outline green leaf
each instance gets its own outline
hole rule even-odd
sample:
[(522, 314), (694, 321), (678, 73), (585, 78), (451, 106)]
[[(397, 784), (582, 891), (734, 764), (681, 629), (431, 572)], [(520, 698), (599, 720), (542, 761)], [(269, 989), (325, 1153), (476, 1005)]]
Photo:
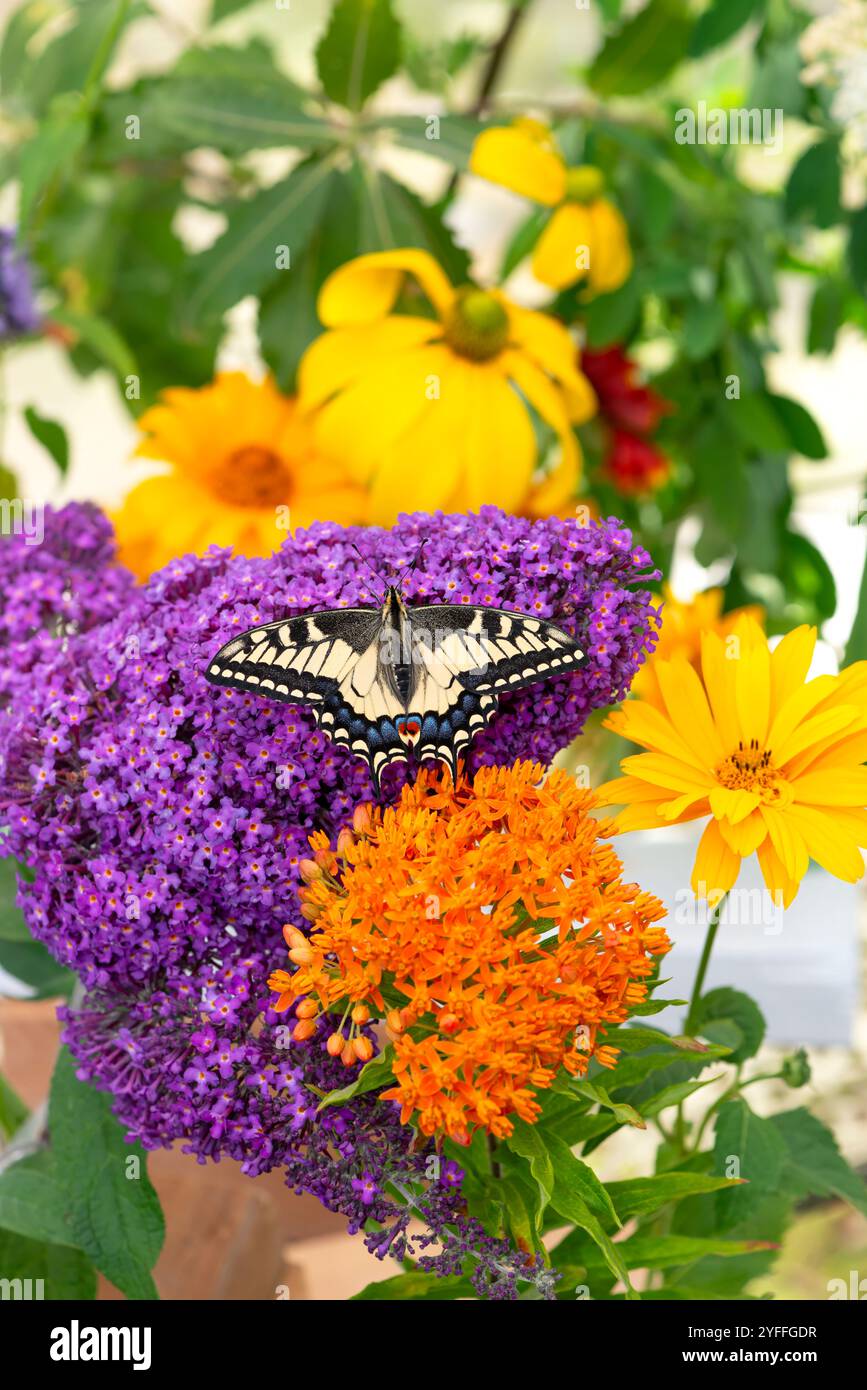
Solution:
[(641, 304), (639, 289), (636, 278), (633, 274), (617, 291), (594, 297), (587, 307), (585, 317), (588, 347), (597, 349), (628, 340), (631, 336), (640, 314)]
[(38, 202), (54, 182), (69, 172), (79, 152), (87, 141), (89, 119), (78, 96), (64, 95), (56, 98), (38, 131), (24, 146), (20, 153), (19, 164), (20, 190), (18, 221), (21, 227), (27, 227)]
[(693, 361), (698, 361), (708, 356), (719, 344), (725, 331), (727, 322), (724, 306), (716, 300), (704, 300), (692, 299), (688, 305), (684, 318), (682, 334), (682, 346), (685, 357)]
[(382, 136), (391, 135), (398, 145), (443, 161), (456, 170), (463, 170), (467, 168), (475, 141), (479, 135), (490, 123), (469, 116), (445, 113), (435, 118), (435, 125), (430, 117), (421, 115), (403, 116), (382, 115), (375, 122), (363, 123), (362, 129)]
[(515, 1124), (512, 1135), (506, 1140), (506, 1147), (529, 1162), (530, 1171), (538, 1187), (540, 1196), (539, 1215), (543, 1213), (551, 1198), (554, 1187), (554, 1172), (545, 1136), (534, 1126), (519, 1120)]
[(820, 228), (834, 226), (841, 221), (840, 192), (841, 175), (838, 138), (830, 137), (810, 146), (800, 157), (791, 172), (786, 190), (786, 214), (791, 219), (808, 217)]
[(66, 1246), (80, 1246), (69, 1218), (69, 1207), (65, 1186), (52, 1153), (45, 1148), (20, 1159), (0, 1172), (0, 1227), (28, 1238)]
[(9, 1230), (0, 1230), (0, 1268), (3, 1280), (32, 1280), (31, 1289), (39, 1287), (36, 1281), (41, 1281), (41, 1296), (50, 1301), (64, 1300), (88, 1301), (96, 1298), (96, 1274), (92, 1264), (83, 1252), (69, 1247), (31, 1239)]
[[(309, 160), (304, 162), (285, 179), (235, 206), (231, 211), (226, 229), (211, 248), (191, 261), (188, 291), (181, 312), (181, 322), (187, 325), (218, 317), (247, 295), (260, 293), (268, 284), (293, 273), (324, 212), (333, 171), (330, 161)], [(278, 248), (288, 248), (289, 265), (281, 267), (278, 262), (286, 259), (287, 252)]]
[(437, 1276), (432, 1274), (414, 1273), (405, 1273), (367, 1286), (358, 1293), (351, 1296), (350, 1301), (449, 1301), (457, 1299), (476, 1299), (478, 1295), (469, 1280), (457, 1275)]
[(739, 1098), (725, 1103), (718, 1112), (715, 1124), (714, 1163), (717, 1172), (742, 1178), (746, 1183), (733, 1191), (720, 1192), (716, 1200), (718, 1228), (725, 1229), (747, 1219), (764, 1201), (766, 1196), (777, 1190), (786, 1159), (786, 1145), (774, 1124), (751, 1111), (745, 1100)]
[(135, 375), (137, 370), (135, 357), (112, 323), (102, 317), (73, 310), (65, 306), (57, 306), (50, 311), (52, 320), (72, 330), (78, 341), (87, 347), (108, 367), (120, 377)]
[(791, 449), (809, 459), (817, 460), (826, 458), (828, 453), (827, 447), (820, 428), (810, 413), (798, 402), (787, 397), (771, 394), (768, 398), (786, 432)]
[(39, 414), (35, 407), (29, 406), (24, 409), (25, 420), (33, 436), (48, 452), (56, 464), (62, 477), (66, 475), (69, 463), (69, 445), (65, 429), (58, 423)]
[(649, 1215), (674, 1202), (680, 1201), (687, 1197), (705, 1195), (739, 1185), (739, 1181), (709, 1174), (675, 1171), (644, 1178), (639, 1178), (607, 1183), (607, 1190), (621, 1221), (625, 1223), (631, 1217)]
[(212, 0), (212, 5), (210, 19), (211, 25), (216, 25), (224, 19), (248, 7), (258, 0)]
[(782, 1176), (783, 1186), (797, 1198), (808, 1196), (837, 1197), (849, 1203), (867, 1216), (867, 1186), (841, 1155), (834, 1136), (819, 1119), (802, 1107), (771, 1117), (769, 1122), (782, 1141), (787, 1155)]
[(613, 1100), (605, 1089), (597, 1083), (584, 1080), (576, 1080), (571, 1083), (570, 1089), (579, 1095), (596, 1102), (602, 1107), (611, 1111), (616, 1119), (621, 1123), (626, 1123), (643, 1130), (646, 1126), (640, 1114), (631, 1105)]
[(394, 1084), (394, 1076), (392, 1068), (394, 1052), (393, 1045), (389, 1044), (383, 1051), (369, 1061), (361, 1070), (355, 1080), (346, 1086), (330, 1092), (323, 1098), (318, 1107), (319, 1111), (334, 1105), (341, 1105), (359, 1095)]
[(18, 871), (15, 861), (11, 859), (2, 859), (0, 863), (0, 940), (31, 943), (32, 939), (21, 911), (16, 902), (18, 886)]
[(848, 262), (853, 281), (862, 295), (867, 294), (867, 204), (854, 213), (851, 220), (848, 248)]
[(57, 963), (44, 946), (39, 942), (31, 940), (24, 941), (0, 939), (0, 966), (16, 979), (30, 987), (32, 994), (28, 997), (40, 999), (46, 998), (67, 997), (71, 994), (75, 981), (73, 973)]
[(0, 1136), (8, 1142), (27, 1118), (30, 1112), (27, 1106), (14, 1089), (7, 1079), (0, 1072)]
[(728, 987), (721, 987), (708, 992), (699, 1002), (694, 1022), (696, 1031), (714, 1042), (727, 1041), (719, 1034), (717, 1026), (720, 1021), (733, 1023), (737, 1031), (737, 1037), (731, 1053), (727, 1060), (736, 1064), (741, 1063), (756, 1055), (765, 1035), (766, 1027), (764, 1017), (755, 1002), (746, 994)]
[(426, 250), (436, 259), (454, 284), (467, 280), (469, 266), (467, 254), (455, 244), (437, 212), (404, 186), (369, 164), (359, 161), (353, 167), (351, 175), (358, 212), (357, 244), (354, 253), (414, 246)]
[[(125, 1144), (123, 1128), (111, 1112), (111, 1099), (76, 1078), (74, 1061), (65, 1046), (60, 1052), (52, 1080), (49, 1108), (49, 1128), (58, 1171), (61, 1175), (69, 1205), (70, 1230), (75, 1243), (89, 1255), (98, 1269), (129, 1299), (153, 1299), (158, 1296), (150, 1273), (164, 1240), (164, 1223), (159, 1201), (146, 1172), (146, 1154), (139, 1144)], [(130, 1175), (130, 1162), (137, 1158), (137, 1176)]]
[(688, 6), (683, 0), (651, 0), (638, 14), (628, 20), (605, 42), (586, 75), (589, 85), (602, 97), (631, 95), (642, 92), (661, 83), (682, 58), (693, 23)]
[(745, 391), (741, 397), (727, 402), (726, 417), (742, 440), (757, 452), (786, 453), (790, 451), (790, 441), (788, 433), (767, 392), (753, 392)]
[(844, 285), (836, 279), (823, 279), (818, 284), (813, 295), (810, 308), (807, 341), (807, 352), (812, 353), (829, 354), (833, 351), (839, 329), (845, 319), (846, 294)]
[(757, 1240), (728, 1240), (721, 1237), (702, 1238), (677, 1235), (648, 1236), (640, 1234), (617, 1245), (629, 1267), (658, 1269), (681, 1265), (709, 1255), (732, 1257), (772, 1248), (771, 1243)]
[(503, 1176), (496, 1181), (492, 1195), (498, 1201), (502, 1203), (508, 1229), (513, 1240), (522, 1249), (531, 1250), (539, 1247), (540, 1240), (539, 1225), (537, 1217), (538, 1207), (534, 1193), (528, 1185), (515, 1176)]
[[(128, 147), (128, 157), (140, 153), (153, 158), (152, 148), (155, 137), (164, 152), (174, 147), (182, 154), (199, 145), (213, 147), (229, 155), (243, 156), (255, 149), (293, 147), (307, 150), (336, 143), (338, 131), (322, 114), (310, 113), (310, 96), (275, 67), (269, 48), (257, 41), (244, 48), (221, 46), (187, 50), (174, 70), (151, 88), (141, 114), (141, 140), (124, 142)], [(113, 123), (122, 124), (124, 109), (131, 109), (128, 97), (124, 103), (111, 105)]]
[(699, 57), (731, 39), (749, 20), (760, 16), (766, 8), (767, 0), (711, 0), (710, 5), (699, 17), (689, 43), (689, 56)]
[(861, 576), (857, 611), (845, 650), (844, 665), (848, 666), (856, 661), (867, 659), (867, 563), (864, 564)]
[(338, 0), (332, 11), (329, 24), (316, 50), (317, 72), (329, 99), (354, 111), (359, 110), (378, 87), (397, 70), (401, 59), (401, 29), (392, 9), (391, 0)]
[(620, 1246), (613, 1243), (601, 1223), (619, 1225), (619, 1220), (608, 1195), (600, 1181), (589, 1167), (573, 1155), (566, 1144), (555, 1138), (549, 1138), (550, 1162), (553, 1174), (552, 1207), (562, 1216), (587, 1233), (599, 1250), (606, 1265), (615, 1276), (623, 1281), (633, 1297), (638, 1297), (631, 1285), (626, 1264), (623, 1259)]

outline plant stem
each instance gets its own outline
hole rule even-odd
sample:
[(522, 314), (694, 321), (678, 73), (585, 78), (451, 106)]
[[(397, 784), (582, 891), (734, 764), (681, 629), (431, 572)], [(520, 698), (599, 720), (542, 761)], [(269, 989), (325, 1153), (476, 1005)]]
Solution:
[(530, 0), (513, 0), (511, 11), (507, 22), (499, 38), (492, 48), (473, 109), (471, 114), (480, 115), (485, 108), (499, 78), (506, 58), (517, 31), (530, 5)]
[(694, 1036), (699, 1004), (705, 979), (723, 908), (728, 896), (727, 891), (716, 905), (709, 922), (702, 952), (694, 982), (684, 1031), (687, 1036)]

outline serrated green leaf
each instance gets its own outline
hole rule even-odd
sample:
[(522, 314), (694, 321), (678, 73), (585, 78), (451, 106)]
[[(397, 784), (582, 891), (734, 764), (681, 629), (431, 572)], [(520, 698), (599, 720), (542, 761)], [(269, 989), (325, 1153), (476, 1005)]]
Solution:
[[(267, 285), (293, 273), (322, 216), (326, 205), (333, 168), (329, 161), (308, 160), (277, 184), (236, 205), (230, 213), (227, 227), (212, 247), (192, 260), (186, 297), (181, 310), (181, 324), (191, 325), (218, 317), (247, 295), (260, 293)], [(289, 265), (282, 268), (277, 262), (286, 258), (280, 247), (288, 248)]]
[[(158, 1297), (150, 1272), (160, 1252), (164, 1237), (164, 1220), (157, 1195), (146, 1173), (146, 1154), (139, 1144), (125, 1144), (123, 1128), (111, 1112), (111, 1099), (76, 1078), (74, 1061), (66, 1048), (61, 1049), (52, 1080), (49, 1107), (49, 1127), (57, 1174), (61, 1175), (69, 1211), (69, 1227), (73, 1241), (90, 1256), (96, 1266), (127, 1298), (152, 1299)], [(137, 1158), (138, 1176), (130, 1176), (130, 1161)]]
[(332, 10), (329, 24), (316, 50), (317, 71), (327, 96), (333, 101), (354, 111), (359, 110), (382, 83), (397, 71), (401, 58), (401, 29), (389, 0), (338, 0)]
[(786, 1157), (781, 1183), (797, 1198), (809, 1195), (824, 1197), (835, 1196), (848, 1202), (867, 1216), (867, 1186), (841, 1155), (833, 1134), (820, 1120), (803, 1107), (772, 1116), (768, 1122), (785, 1145)]
[(718, 1032), (719, 1023), (732, 1022), (738, 1031), (739, 1038), (735, 1038), (731, 1053), (727, 1060), (735, 1064), (743, 1062), (756, 1055), (765, 1036), (766, 1026), (764, 1018), (755, 1001), (742, 992), (726, 987), (710, 991), (699, 1000), (693, 1020), (695, 1030), (714, 1042), (732, 1045), (731, 1041)]
[(34, 406), (27, 406), (24, 411), (25, 420), (33, 436), (49, 454), (56, 464), (62, 477), (68, 472), (69, 459), (69, 444), (65, 429), (59, 423), (41, 415)]
[(786, 1146), (782, 1137), (771, 1121), (756, 1115), (743, 1099), (735, 1099), (722, 1105), (715, 1120), (714, 1163), (716, 1172), (745, 1180), (743, 1185), (732, 1191), (721, 1192), (716, 1199), (717, 1220), (722, 1230), (745, 1220), (777, 1189), (786, 1159)]

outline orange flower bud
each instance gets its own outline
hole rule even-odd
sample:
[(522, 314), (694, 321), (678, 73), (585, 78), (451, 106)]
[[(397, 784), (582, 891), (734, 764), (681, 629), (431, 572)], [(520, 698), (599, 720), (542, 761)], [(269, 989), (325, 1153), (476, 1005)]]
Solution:
[(332, 1057), (336, 1057), (342, 1053), (346, 1043), (346, 1037), (339, 1031), (331, 1034), (328, 1039), (326, 1045), (326, 1050)]
[(341, 1054), (341, 1063), (347, 1068), (355, 1065), (357, 1059), (353, 1045), (347, 1040)]
[(306, 945), (307, 939), (298, 928), (291, 924), (284, 924), (282, 931), (283, 936), (286, 943), (289, 948)]
[(344, 827), (339, 833), (336, 846), (338, 854), (342, 857), (346, 857), (347, 850), (351, 848), (355, 842), (355, 838), (352, 832), (348, 829)]
[(447, 1012), (440, 1015), (439, 1020), (439, 1027), (441, 1032), (449, 1035), (457, 1031), (460, 1026), (460, 1019), (453, 1013)]
[(353, 815), (353, 830), (359, 835), (366, 833), (370, 826), (372, 821), (372, 809), (370, 803), (361, 803), (355, 809)]
[(308, 1019), (315, 1018), (319, 1012), (319, 1006), (316, 1000), (309, 998), (304, 998), (298, 1004), (296, 1008), (296, 1014), (299, 1019)]
[(311, 964), (315, 958), (315, 954), (308, 944), (296, 947), (289, 951), (289, 957), (296, 965), (303, 966)]
[(321, 907), (312, 903), (304, 902), (300, 909), (300, 915), (306, 920), (315, 923), (321, 914)]
[(355, 1055), (357, 1059), (363, 1062), (369, 1061), (373, 1055), (373, 1046), (369, 1038), (365, 1036), (359, 1036), (354, 1039), (352, 1044)]
[(364, 1004), (358, 1004), (352, 1009), (351, 1016), (352, 1021), (357, 1025), (362, 1025), (368, 1022), (370, 1018), (370, 1009)]
[(386, 1025), (390, 1032), (398, 1035), (404, 1031), (404, 1023), (401, 1011), (397, 1009), (391, 1009), (386, 1016)]
[(299, 870), (302, 880), (308, 884), (322, 877), (322, 869), (313, 859), (305, 858), (300, 861)]
[(292, 1035), (294, 1040), (299, 1041), (303, 1041), (308, 1039), (314, 1035), (316, 1031), (316, 1023), (310, 1019), (302, 1019), (296, 1024)]

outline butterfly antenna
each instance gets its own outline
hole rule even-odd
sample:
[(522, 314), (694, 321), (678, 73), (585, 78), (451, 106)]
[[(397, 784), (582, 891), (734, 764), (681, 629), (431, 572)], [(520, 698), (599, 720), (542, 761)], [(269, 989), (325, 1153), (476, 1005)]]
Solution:
[(398, 577), (401, 583), (414, 569), (423, 555), (424, 548), (428, 542), (426, 537), (421, 542), (415, 555), (412, 560), (400, 574)]
[[(382, 587), (382, 581), (380, 577), (362, 554), (358, 547), (354, 543), (350, 543), (352, 548), (359, 558), (362, 564), (373, 578), (377, 586)], [(381, 592), (379, 598), (384, 597), (384, 592)]]

